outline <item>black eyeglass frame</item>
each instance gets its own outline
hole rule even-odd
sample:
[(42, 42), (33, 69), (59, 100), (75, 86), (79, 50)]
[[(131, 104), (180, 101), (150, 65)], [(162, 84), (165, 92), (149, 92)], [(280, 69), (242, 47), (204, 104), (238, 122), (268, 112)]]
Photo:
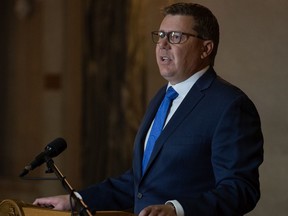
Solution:
[[(189, 36), (197, 38), (202, 40), (206, 40), (204, 38), (198, 35), (194, 34), (188, 33), (177, 31), (171, 31), (167, 32), (163, 31), (152, 31), (151, 34), (152, 38), (152, 40), (156, 45), (157, 43), (158, 45), (160, 37), (162, 39), (164, 39), (166, 35), (167, 37), (167, 39), (170, 44), (179, 44), (183, 43), (188, 40), (188, 38), (190, 37)], [(178, 33), (180, 37), (180, 38), (179, 42), (174, 43), (176, 42), (171, 41), (170, 35), (174, 34), (172, 33)], [(187, 39), (187, 40), (183, 41), (182, 40), (182, 35), (184, 35), (188, 36)], [(158, 36), (157, 41), (155, 39), (154, 41), (154, 36)], [(163, 33), (163, 37), (159, 35), (161, 34), (158, 33)]]

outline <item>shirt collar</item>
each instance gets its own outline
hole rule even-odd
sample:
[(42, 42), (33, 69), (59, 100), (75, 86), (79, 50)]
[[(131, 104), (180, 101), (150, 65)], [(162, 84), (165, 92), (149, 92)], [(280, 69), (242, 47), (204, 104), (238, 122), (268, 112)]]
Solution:
[(195, 73), (187, 79), (181, 82), (174, 85), (173, 85), (170, 83), (168, 83), (167, 87), (168, 89), (171, 85), (179, 95), (178, 97), (184, 98), (192, 87), (201, 76), (208, 70), (209, 66), (208, 66)]

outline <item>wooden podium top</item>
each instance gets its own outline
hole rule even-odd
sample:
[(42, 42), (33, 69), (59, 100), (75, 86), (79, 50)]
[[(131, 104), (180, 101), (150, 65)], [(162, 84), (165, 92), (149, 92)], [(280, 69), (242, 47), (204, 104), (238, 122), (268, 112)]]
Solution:
[[(59, 211), (46, 208), (39, 207), (31, 204), (25, 203), (22, 201), (15, 200), (9, 199), (5, 199), (0, 202), (0, 216), (38, 216), (42, 215), (49, 216), (71, 216), (71, 212), (69, 211)], [(96, 216), (134, 216), (134, 214), (132, 213), (127, 212), (123, 211), (97, 211), (95, 215)]]

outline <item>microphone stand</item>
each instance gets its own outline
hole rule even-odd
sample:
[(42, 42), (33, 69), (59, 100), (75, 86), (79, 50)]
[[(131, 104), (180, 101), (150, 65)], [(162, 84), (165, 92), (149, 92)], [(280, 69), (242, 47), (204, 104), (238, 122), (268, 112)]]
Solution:
[[(66, 179), (66, 177), (62, 175), (62, 174), (54, 163), (54, 162), (50, 157), (46, 156), (45, 159), (48, 169), (49, 172), (54, 172), (58, 179), (61, 181), (62, 185), (70, 195), (75, 201), (75, 204), (77, 212), (79, 212), (79, 215), (84, 216), (93, 216), (89, 210), (87, 206), (82, 199), (79, 193), (76, 192), (71, 186)], [(71, 207), (73, 210), (72, 206)]]

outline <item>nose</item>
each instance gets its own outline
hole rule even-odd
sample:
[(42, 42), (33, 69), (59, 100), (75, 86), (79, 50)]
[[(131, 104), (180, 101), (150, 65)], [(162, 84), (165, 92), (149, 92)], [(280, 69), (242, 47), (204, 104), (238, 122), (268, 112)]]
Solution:
[(169, 49), (170, 47), (170, 43), (169, 43), (166, 35), (164, 38), (159, 39), (159, 40), (157, 44), (158, 45), (160, 49)]

